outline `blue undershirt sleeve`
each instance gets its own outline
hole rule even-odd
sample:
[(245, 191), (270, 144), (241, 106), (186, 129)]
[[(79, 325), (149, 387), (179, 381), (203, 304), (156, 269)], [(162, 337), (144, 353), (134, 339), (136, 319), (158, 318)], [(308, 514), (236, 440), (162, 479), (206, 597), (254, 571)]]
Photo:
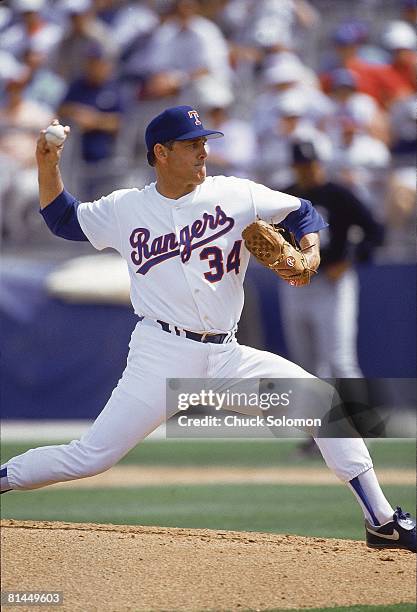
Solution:
[(39, 212), (43, 217), (51, 232), (58, 236), (68, 240), (79, 241), (89, 241), (83, 232), (79, 223), (77, 216), (77, 209), (80, 203), (77, 199), (64, 189), (49, 205)]
[(280, 224), (280, 225), (293, 234), (298, 242), (304, 235), (317, 232), (328, 227), (328, 225), (312, 205), (310, 201), (300, 198), (301, 204), (299, 209), (288, 214)]

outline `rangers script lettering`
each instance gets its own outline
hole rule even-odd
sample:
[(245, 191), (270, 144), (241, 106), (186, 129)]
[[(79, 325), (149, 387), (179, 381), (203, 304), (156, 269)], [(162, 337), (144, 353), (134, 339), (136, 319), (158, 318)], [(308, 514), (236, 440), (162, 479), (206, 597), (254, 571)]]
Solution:
[[(179, 241), (173, 232), (154, 238), (150, 243), (150, 231), (146, 228), (137, 228), (130, 234), (130, 245), (136, 249), (131, 254), (131, 258), (134, 264), (140, 266), (136, 273), (144, 275), (154, 266), (179, 254), (183, 263), (189, 260), (194, 249), (207, 244), (231, 230), (234, 225), (234, 219), (226, 214), (218, 204), (215, 208), (215, 215), (204, 212), (202, 219), (197, 219), (190, 225), (186, 225), (179, 231)], [(208, 230), (216, 230), (220, 225), (222, 229), (193, 244), (192, 241), (203, 237)], [(147, 261), (141, 265), (144, 260)]]

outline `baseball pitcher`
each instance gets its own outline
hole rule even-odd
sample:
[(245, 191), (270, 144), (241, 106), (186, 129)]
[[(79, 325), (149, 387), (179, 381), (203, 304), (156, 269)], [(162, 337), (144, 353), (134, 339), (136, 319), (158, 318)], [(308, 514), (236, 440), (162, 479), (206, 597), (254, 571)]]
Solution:
[[(307, 285), (320, 264), (318, 232), (327, 226), (309, 201), (275, 191), (246, 179), (220, 176), (206, 176), (206, 139), (224, 136), (221, 132), (205, 129), (197, 110), (187, 105), (167, 109), (150, 122), (145, 133), (148, 163), (155, 169), (156, 181), (142, 189), (118, 190), (96, 201), (82, 203), (65, 190), (58, 166), (68, 127), (61, 143), (47, 141), (45, 131), (40, 134), (37, 149), (41, 214), (53, 233), (69, 240), (89, 241), (97, 250), (112, 247), (127, 261), (131, 282), (131, 300), (139, 320), (132, 334), (126, 369), (103, 410), (87, 434), (68, 444), (36, 448), (9, 460), (0, 471), (2, 491), (36, 489), (53, 483), (92, 476), (110, 468), (166, 419), (166, 378), (228, 379), (263, 378), (315, 378), (299, 366), (277, 355), (240, 345), (234, 336), (244, 303), (243, 283), (251, 252), (297, 290), (297, 285)], [(403, 548), (416, 551), (415, 521), (399, 508), (393, 509), (379, 486), (367, 448), (361, 438), (318, 438), (317, 443), (328, 466), (354, 493), (364, 513), (368, 546), (379, 548)], [(286, 243), (270, 223), (277, 224), (293, 233), (300, 247), (300, 251)]]

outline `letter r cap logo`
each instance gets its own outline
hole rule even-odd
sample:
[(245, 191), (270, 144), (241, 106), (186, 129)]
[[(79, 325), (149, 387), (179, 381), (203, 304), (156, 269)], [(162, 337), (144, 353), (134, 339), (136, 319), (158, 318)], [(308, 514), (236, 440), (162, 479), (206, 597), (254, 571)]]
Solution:
[(201, 125), (202, 125), (202, 122), (200, 121), (198, 112), (196, 110), (187, 111), (190, 118), (195, 120), (194, 122), (196, 126)]

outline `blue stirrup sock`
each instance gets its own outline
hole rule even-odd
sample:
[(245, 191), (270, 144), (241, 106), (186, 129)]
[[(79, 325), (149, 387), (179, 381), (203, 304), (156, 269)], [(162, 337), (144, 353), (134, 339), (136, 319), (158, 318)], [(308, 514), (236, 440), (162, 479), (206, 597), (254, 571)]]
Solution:
[(11, 488), (8, 481), (7, 474), (7, 467), (5, 466), (0, 469), (0, 489), (1, 493), (3, 493), (11, 490)]
[(357, 499), (364, 513), (366, 519), (375, 526), (378, 526), (392, 520), (394, 511), (385, 497), (381, 489), (373, 468), (371, 468), (351, 480), (347, 483)]

